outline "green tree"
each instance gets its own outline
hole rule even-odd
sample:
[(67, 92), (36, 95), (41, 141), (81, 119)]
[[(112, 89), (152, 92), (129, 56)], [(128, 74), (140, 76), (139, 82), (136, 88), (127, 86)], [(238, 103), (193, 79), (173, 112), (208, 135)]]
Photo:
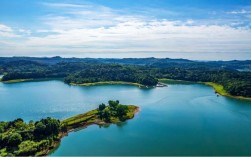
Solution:
[(20, 134), (18, 133), (11, 133), (8, 138), (8, 145), (11, 147), (15, 147), (19, 145), (22, 141), (22, 138)]
[(117, 108), (117, 115), (120, 119), (121, 118), (126, 115), (128, 111), (128, 107), (123, 105), (119, 105)]
[(37, 138), (39, 138), (43, 137), (45, 133), (46, 125), (45, 126), (42, 122), (38, 122), (35, 124), (35, 128), (34, 133)]
[(106, 105), (102, 103), (102, 104), (99, 105), (98, 109), (99, 111), (103, 111), (106, 107)]
[(33, 141), (28, 141), (30, 140), (26, 141), (25, 141), (21, 143), (18, 147), (19, 147), (19, 150), (15, 152), (16, 155), (21, 156), (31, 156), (36, 155), (34, 154), (38, 151), (37, 147), (37, 143)]
[(107, 108), (105, 110), (104, 108), (103, 114), (103, 118), (106, 120), (104, 121), (110, 122), (111, 114), (109, 109)]
[(67, 128), (66, 124), (62, 124), (61, 127), (61, 131), (63, 132), (67, 132), (68, 129)]
[(117, 100), (118, 101), (109, 100), (108, 103), (110, 107), (112, 110), (116, 110), (117, 106), (119, 105), (119, 101)]
[(46, 126), (45, 131), (45, 135), (47, 136), (54, 135), (58, 135), (58, 134), (60, 130), (60, 121), (53, 118), (47, 117), (49, 118), (43, 119), (40, 121)]

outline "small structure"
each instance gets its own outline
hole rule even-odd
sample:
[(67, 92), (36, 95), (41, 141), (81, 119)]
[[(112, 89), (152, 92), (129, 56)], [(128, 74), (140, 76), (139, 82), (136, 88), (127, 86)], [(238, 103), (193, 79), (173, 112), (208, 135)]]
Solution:
[(162, 83), (158, 82), (156, 86), (157, 87), (167, 87), (167, 85)]

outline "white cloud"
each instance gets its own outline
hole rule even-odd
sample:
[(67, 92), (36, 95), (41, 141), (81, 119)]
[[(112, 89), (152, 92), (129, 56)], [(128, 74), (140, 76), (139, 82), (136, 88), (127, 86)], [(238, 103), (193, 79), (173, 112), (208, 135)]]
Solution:
[(18, 30), (18, 31), (23, 34), (30, 35), (31, 35), (31, 30), (21, 29)]
[(84, 5), (73, 4), (67, 3), (41, 3), (44, 5), (49, 7), (58, 8), (70, 8), (68, 7), (73, 8), (82, 8), (86, 6)]
[(97, 27), (102, 27), (111, 26), (121, 22), (123, 22), (131, 20), (141, 19), (145, 18), (144, 16), (125, 14), (121, 14), (121, 10), (114, 10), (110, 8), (103, 6), (90, 4), (88, 3), (79, 5), (65, 3), (67, 4), (61, 3), (46, 3), (46, 5), (53, 8), (54, 9), (59, 9), (59, 10), (62, 14), (60, 15), (56, 14), (52, 14), (45, 16), (41, 18), (41, 19), (45, 25), (46, 24), (52, 28), (57, 30), (60, 29), (64, 29), (62, 30), (81, 28), (92, 27), (99, 28)]
[[(47, 7), (62, 9), (64, 14), (59, 15), (54, 13), (40, 18), (42, 23), (43, 28), (35, 30), (35, 34), (43, 33), (43, 36), (35, 35), (27, 30), (19, 29), (19, 33), (27, 33), (31, 36), (24, 36), (19, 40), (13, 40), (8, 42), (0, 40), (1, 52), (25, 53), (32, 54), (36, 53), (45, 54), (59, 52), (69, 53), (73, 56), (81, 56), (81, 54), (88, 52), (111, 52), (115, 53), (122, 52), (173, 52), (232, 52), (251, 52), (251, 31), (247, 28), (237, 28), (225, 25), (215, 25), (217, 24), (208, 25), (202, 24), (192, 19), (188, 19), (183, 21), (176, 21), (164, 19), (156, 19), (152, 17), (126, 14), (107, 7), (87, 4), (83, 5), (78, 4), (46, 3)], [(13, 34), (12, 28), (4, 25), (0, 25), (0, 37), (2, 32)]]
[(3, 37), (8, 38), (18, 37), (18, 35), (14, 33), (12, 28), (8, 26), (1, 24), (0, 25), (0, 38), (5, 38)]
[(5, 25), (1, 24), (0, 25), (0, 31), (7, 32), (12, 32), (12, 29), (9, 27)]
[(229, 14), (251, 14), (251, 10), (240, 9), (242, 10), (238, 10), (227, 12)]
[(34, 51), (37, 49), (42, 49), (45, 51), (55, 51), (55, 50), (80, 53), (83, 52), (100, 52), (104, 51), (115, 52), (138, 51), (165, 51), (188, 52), (211, 52), (215, 51), (219, 52), (234, 51), (246, 51), (251, 49), (250, 42), (251, 44), (251, 34), (250, 30), (244, 29), (237, 29), (226, 26), (219, 26), (215, 25), (209, 26), (202, 25), (198, 26), (180, 25), (181, 21), (167, 21), (152, 21), (148, 22), (140, 21), (131, 21), (120, 23), (114, 26), (106, 28), (102, 27), (96, 28), (70, 29), (70, 30), (58, 32), (57, 34), (49, 35), (45, 37), (29, 37), (26, 41), (22, 42), (22, 46), (25, 47), (26, 51)]

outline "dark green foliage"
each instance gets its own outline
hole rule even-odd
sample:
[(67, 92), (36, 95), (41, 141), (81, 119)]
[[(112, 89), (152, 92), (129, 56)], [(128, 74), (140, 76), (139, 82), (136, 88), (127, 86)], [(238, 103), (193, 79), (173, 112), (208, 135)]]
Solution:
[(108, 102), (109, 106), (112, 110), (116, 110), (118, 105), (119, 105), (119, 101), (118, 100), (114, 101), (110, 100)]
[(126, 115), (128, 111), (128, 107), (123, 105), (119, 105), (117, 108), (117, 116), (122, 118), (122, 117)]
[(22, 139), (21, 135), (18, 133), (13, 133), (8, 136), (7, 137), (7, 146), (11, 147), (15, 147), (19, 145), (21, 143)]
[(80, 59), (74, 58), (66, 59), (58, 57), (48, 58), (29, 58), (25, 57), (17, 58), (0, 58), (2, 61), (0, 64), (0, 73), (6, 73), (2, 79), (4, 81), (19, 79), (53, 78), (65, 77), (65, 83), (73, 83), (77, 84), (110, 81), (120, 81), (138, 83), (147, 86), (154, 86), (158, 83), (157, 78), (166, 78), (170, 79), (191, 81), (212, 82), (223, 85), (225, 90), (232, 95), (239, 96), (251, 97), (251, 61), (230, 61), (204, 62), (192, 61), (181, 59), (162, 59), (150, 58), (136, 59), (132, 58), (124, 59)]
[[(64, 134), (70, 129), (74, 128), (83, 127), (83, 124), (100, 124), (105, 122), (112, 123), (116, 123), (132, 118), (137, 108), (136, 106), (130, 105), (128, 106), (119, 104), (119, 100), (113, 101), (111, 100), (107, 103), (110, 105), (100, 104), (98, 109), (93, 110), (84, 114), (81, 114), (76, 116), (60, 122), (60, 121), (49, 117), (35, 122), (31, 121), (29, 123), (25, 123), (21, 118), (11, 121), (7, 122), (0, 122), (0, 156), (38, 156), (45, 155), (48, 151), (55, 147), (55, 143), (60, 141)], [(74, 124), (74, 127), (71, 125)]]
[(43, 137), (46, 129), (46, 126), (41, 122), (39, 122), (35, 124), (35, 128), (34, 132), (35, 136), (41, 138), (39, 137)]
[(48, 118), (40, 120), (46, 127), (44, 133), (45, 136), (58, 135), (58, 134), (60, 130), (60, 121), (49, 117)]
[(33, 154), (37, 154), (35, 153), (38, 152), (47, 148), (50, 146), (50, 141), (48, 140), (42, 140), (39, 142), (31, 141), (27, 140), (29, 141), (25, 141), (21, 143), (18, 147), (19, 149), (14, 153), (18, 156), (28, 156)]
[(87, 83), (97, 82), (112, 81), (122, 81), (126, 82), (139, 83), (143, 85), (149, 86), (153, 86), (157, 84), (157, 79), (156, 79), (152, 76), (150, 74), (146, 68), (144, 67), (130, 66), (126, 65), (110, 64), (91, 64), (93, 65), (88, 65), (88, 68), (84, 68), (80, 71), (69, 75), (65, 78), (65, 82), (68, 83), (74, 83), (78, 84)]
[(105, 121), (110, 122), (111, 113), (109, 109), (107, 108), (103, 110), (102, 114), (100, 114), (102, 119), (105, 119)]
[[(4, 122), (0, 122), (0, 134), (4, 132), (6, 127), (7, 127), (7, 124), (9, 123)], [(1, 138), (0, 137), (0, 139), (1, 139)]]
[(68, 131), (67, 126), (65, 124), (61, 124), (61, 130), (60, 131), (64, 133)]
[(57, 140), (57, 137), (61, 129), (59, 120), (53, 119), (54, 118), (49, 118), (43, 119), (34, 123), (33, 121), (28, 122), (30, 123), (26, 123), (21, 119), (20, 118), (13, 121), (7, 122), (0, 122), (0, 150), (4, 148), (7, 148), (8, 153), (10, 153), (14, 155), (20, 155), (25, 156), (34, 155), (38, 152), (44, 150), (49, 147), (52, 142), (52, 141)]
[(118, 100), (114, 101), (113, 100), (109, 100), (108, 102), (108, 106), (107, 106), (104, 104), (102, 104), (100, 105), (98, 111), (99, 109), (99, 117), (107, 122), (111, 122), (110, 121), (112, 117), (118, 117), (121, 121), (125, 120), (125, 116), (127, 115), (128, 110), (128, 106), (119, 104), (119, 101)]
[(251, 72), (244, 72), (234, 71), (224, 70), (220, 70), (214, 71), (216, 70), (198, 69), (193, 69), (185, 68), (187, 69), (181, 68), (166, 68), (164, 69), (160, 69), (161, 75), (158, 77), (162, 78), (166, 78), (178, 80), (193, 81), (208, 82), (212, 82), (217, 83), (223, 85), (225, 90), (232, 95), (236, 96), (240, 96), (251, 97)]
[(106, 107), (106, 105), (102, 103), (102, 104), (99, 105), (98, 109), (99, 111), (103, 111)]

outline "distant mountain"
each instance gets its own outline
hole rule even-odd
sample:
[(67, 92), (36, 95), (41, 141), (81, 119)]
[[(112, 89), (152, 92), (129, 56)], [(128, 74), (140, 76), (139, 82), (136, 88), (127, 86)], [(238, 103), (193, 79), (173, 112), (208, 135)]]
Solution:
[(184, 59), (180, 59), (160, 58), (120, 58), (122, 59), (114, 58), (63, 58), (59, 56), (55, 56), (57, 57), (0, 57), (0, 65), (7, 64), (11, 64), (11, 62), (17, 62), (24, 61), (35, 62), (41, 64), (46, 64), (51, 65), (56, 64), (62, 62), (75, 62), (96, 63), (110, 63), (121, 64), (138, 65), (142, 65), (161, 68), (170, 67), (194, 68), (201, 68), (205, 67), (207, 68), (209, 67), (215, 69), (231, 69), (241, 71), (251, 71), (251, 60), (240, 61), (236, 60), (228, 61), (196, 61)]

